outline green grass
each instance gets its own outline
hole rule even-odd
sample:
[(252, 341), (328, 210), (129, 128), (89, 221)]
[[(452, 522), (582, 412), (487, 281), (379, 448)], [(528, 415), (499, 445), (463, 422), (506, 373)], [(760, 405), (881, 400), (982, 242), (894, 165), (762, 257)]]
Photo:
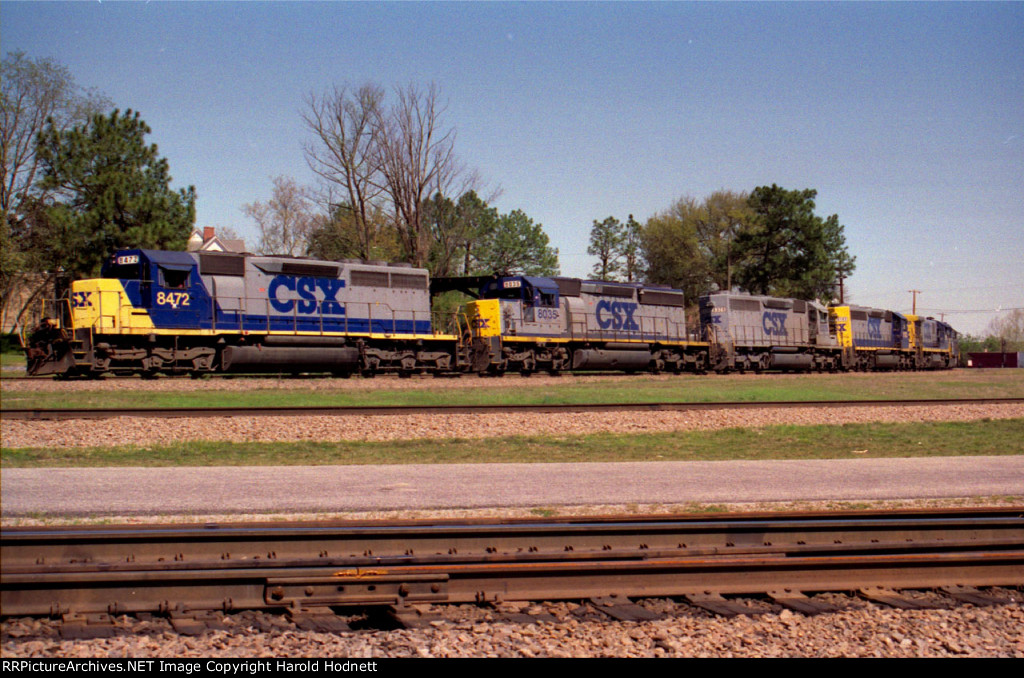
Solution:
[(728, 429), (719, 431), (642, 434), (599, 433), (594, 435), (546, 437), (520, 436), (495, 439), (420, 440), (379, 443), (357, 442), (242, 443), (192, 442), (163, 445), (49, 449), (0, 449), (0, 462), (4, 468), (27, 467), (305, 465), (353, 464), (607, 462), (612, 461), (685, 461), (819, 459), (855, 459), (871, 457), (923, 457), (1024, 454), (1024, 419), (959, 422), (844, 425), (838, 426), (776, 426), (757, 429)]
[(8, 352), (0, 353), (0, 367), (19, 367), (24, 368), (26, 364), (25, 354), (20, 352), (16, 353)]
[(161, 384), (161, 390), (115, 390), (94, 388), (87, 382), (76, 382), (66, 390), (45, 392), (28, 389), (4, 390), (2, 407), (83, 407), (87, 408), (144, 406), (155, 407), (363, 406), (413, 405), (430, 407), (445, 404), (547, 404), (685, 402), (807, 400), (987, 397), (1024, 397), (1024, 370), (1001, 370), (958, 370), (953, 372), (889, 374), (679, 376), (654, 378), (615, 376), (584, 381), (568, 375), (555, 384), (520, 378), (488, 379), (465, 377), (454, 387), (446, 387), (445, 381), (427, 381), (428, 388), (402, 388), (396, 380), (378, 379), (372, 383), (373, 388), (361, 388), (365, 382), (355, 379), (338, 386), (336, 381), (281, 379), (279, 387), (265, 387), (266, 381), (253, 382), (253, 388), (233, 390), (184, 390), (191, 386), (182, 382), (182, 391)]

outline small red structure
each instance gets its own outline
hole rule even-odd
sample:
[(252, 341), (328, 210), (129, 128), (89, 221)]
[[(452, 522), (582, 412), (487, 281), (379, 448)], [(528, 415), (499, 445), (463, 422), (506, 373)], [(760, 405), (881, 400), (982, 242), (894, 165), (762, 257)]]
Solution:
[(1024, 367), (1024, 352), (981, 352), (979, 353), (969, 353), (968, 366), (978, 368), (1003, 368), (1001, 367), (1013, 368)]

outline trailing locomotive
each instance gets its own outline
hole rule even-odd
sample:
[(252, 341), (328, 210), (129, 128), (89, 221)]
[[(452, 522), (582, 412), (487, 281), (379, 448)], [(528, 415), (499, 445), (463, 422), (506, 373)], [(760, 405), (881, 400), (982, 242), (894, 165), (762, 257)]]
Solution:
[(499, 374), (512, 369), (527, 375), (539, 369), (555, 373), (564, 370), (684, 371), (701, 372), (706, 369), (710, 346), (701, 340), (697, 327), (687, 327), (683, 294), (680, 290), (629, 283), (589, 281), (569, 278), (542, 278), (523, 276), (493, 277), (480, 287), (477, 300), (465, 305), (473, 343), (472, 370)]
[[(952, 367), (957, 359), (956, 334), (947, 324), (932, 319), (852, 306), (827, 308), (815, 302), (727, 293), (702, 296), (698, 323), (687, 323), (683, 293), (672, 288), (556, 277), (498, 276), (429, 280), (427, 271), (402, 264), (356, 260), (324, 261), (286, 257), (134, 249), (116, 252), (104, 265), (100, 278), (73, 282), (69, 295), (44, 311), (45, 320), (24, 337), (29, 375), (94, 376), (108, 372), (127, 374), (238, 372), (327, 372), (342, 376), (380, 373), (454, 375), (466, 372), (497, 375), (514, 370), (527, 375), (540, 370), (556, 374), (568, 370), (674, 371), (908, 369)], [(458, 289), (475, 299), (444, 319), (431, 314), (432, 293)]]
[(841, 350), (829, 330), (827, 308), (815, 302), (731, 293), (719, 293), (702, 297), (700, 303), (701, 323), (709, 340), (715, 347), (715, 369), (721, 372), (735, 370), (743, 372), (749, 370), (760, 371), (772, 369), (834, 371), (842, 366)]
[(815, 302), (731, 293), (719, 293), (702, 297), (700, 301), (701, 324), (713, 349), (713, 359), (716, 371), (811, 370), (892, 370), (950, 368), (955, 366), (959, 355), (955, 331), (946, 323), (933, 319), (858, 306), (834, 306), (827, 308)]

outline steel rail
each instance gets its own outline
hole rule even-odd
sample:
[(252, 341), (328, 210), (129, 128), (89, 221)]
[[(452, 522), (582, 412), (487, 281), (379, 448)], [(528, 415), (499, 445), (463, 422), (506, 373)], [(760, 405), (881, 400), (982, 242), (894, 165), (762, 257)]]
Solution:
[(104, 419), (120, 417), (155, 418), (235, 417), (240, 416), (376, 416), (419, 414), (475, 414), (525, 412), (554, 414), (567, 413), (649, 411), (653, 412), (734, 409), (770, 409), (812, 407), (827, 408), (870, 407), (933, 406), (977, 404), (1024, 404), (1024, 398), (1006, 398), (907, 399), (782, 401), (758, 402), (747, 401), (562, 404), (449, 405), (311, 406), (260, 407), (140, 408), (0, 408), (0, 420), (43, 420)]
[(1024, 506), (1005, 510), (910, 512), (887, 517), (879, 512), (781, 516), (692, 516), (526, 522), (522, 521), (331, 525), (260, 526), (199, 526), (156, 528), (6, 529), (0, 536), (0, 615), (132, 612), (164, 612), (179, 607), (194, 610), (230, 610), (279, 607), (580, 598), (598, 596), (687, 595), (704, 591), (720, 593), (761, 593), (789, 588), (795, 591), (850, 590), (864, 587), (1017, 586), (1024, 584)]
[(343, 558), (423, 555), (427, 553), (458, 553), (475, 557), (496, 553), (579, 552), (619, 549), (736, 549), (746, 547), (819, 547), (835, 544), (894, 542), (909, 544), (940, 538), (948, 540), (1024, 539), (1024, 506), (1001, 509), (961, 509), (890, 512), (848, 512), (769, 514), (731, 514), (721, 517), (701, 514), (547, 519), (442, 521), (228, 524), (125, 526), (17, 527), (0, 530), (0, 570), (22, 565), (182, 561), (199, 559), (248, 560), (283, 558)]

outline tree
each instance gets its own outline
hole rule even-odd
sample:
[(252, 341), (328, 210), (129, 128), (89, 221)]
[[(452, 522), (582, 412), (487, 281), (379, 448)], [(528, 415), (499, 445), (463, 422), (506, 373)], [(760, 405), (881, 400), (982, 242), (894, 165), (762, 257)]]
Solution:
[(625, 279), (629, 282), (641, 281), (645, 274), (645, 269), (642, 248), (642, 225), (635, 220), (632, 214), (630, 214), (623, 228), (623, 241), (621, 249)]
[(749, 196), (745, 193), (737, 193), (730, 191), (720, 190), (713, 193), (704, 200), (700, 210), (695, 216), (699, 247), (708, 263), (712, 289), (727, 290), (732, 288), (732, 278), (734, 262), (734, 243), (739, 234), (752, 225), (753, 214), (747, 204)]
[(1014, 309), (1005, 316), (992, 319), (987, 328), (987, 336), (995, 340), (991, 343), (998, 347), (993, 350), (1000, 351), (1024, 351), (1024, 309)]
[(351, 210), (348, 231), (357, 237), (361, 256), (368, 257), (380, 228), (371, 218), (376, 212), (387, 215), (403, 249), (403, 259), (441, 275), (457, 267), (457, 251), (464, 243), (462, 223), (454, 217), (452, 206), (444, 203), (474, 187), (478, 181), (476, 175), (466, 171), (454, 154), (455, 130), (442, 123), (445, 106), (435, 85), (423, 90), (414, 85), (395, 89), (393, 104), (386, 103), (383, 87), (369, 83), (354, 91), (339, 86), (321, 96), (309, 96), (303, 118), (313, 137), (305, 147), (308, 164), (324, 181), (328, 211)]
[(454, 273), (453, 268), (459, 263), (458, 258), (459, 250), (466, 240), (461, 231), (462, 222), (459, 218), (457, 206), (451, 199), (438, 192), (424, 202), (421, 210), (425, 229), (430, 236), (428, 256), (428, 267), (433, 275), (440, 277), (449, 276)]
[(643, 228), (641, 249), (647, 264), (646, 279), (649, 283), (666, 285), (683, 290), (685, 299), (691, 303), (710, 290), (712, 284), (711, 265), (701, 247), (697, 227), (702, 206), (693, 198), (683, 197), (676, 201), (670, 208), (651, 217)]
[(549, 276), (558, 274), (558, 250), (549, 246), (549, 238), (544, 232), (541, 224), (535, 223), (522, 210), (515, 210), (499, 217), (497, 227), (489, 239), (478, 248), (478, 272), (482, 274)]
[(30, 59), (22, 52), (7, 53), (0, 68), (0, 155), (2, 159), (0, 170), (0, 211), (5, 218), (9, 215), (16, 219), (23, 202), (39, 190), (37, 183), (39, 162), (36, 152), (37, 136), (49, 125), (62, 132), (75, 124), (86, 122), (91, 116), (111, 106), (108, 98), (91, 91), (85, 91), (76, 85), (72, 76), (66, 67), (50, 59)]
[[(48, 269), (49, 257), (29, 244), (39, 240), (38, 232), (46, 226), (38, 221), (46, 215), (41, 206), (49, 197), (38, 182), (40, 162), (36, 152), (37, 138), (48, 122), (61, 132), (76, 124), (86, 122), (92, 114), (112, 107), (108, 99), (92, 91), (85, 91), (77, 85), (66, 67), (50, 59), (31, 59), (22, 52), (7, 53), (0, 67), (0, 314), (6, 315), (10, 309), (14, 318), (19, 321), (27, 306), (43, 292), (50, 277)], [(18, 308), (8, 309), (16, 293), (19, 297)]]
[[(351, 258), (374, 260), (397, 261), (403, 256), (392, 222), (379, 206), (374, 206), (366, 216), (364, 224), (357, 223), (354, 211), (347, 204), (338, 205), (326, 216), (319, 212), (314, 217), (314, 226), (308, 237), (307, 255), (326, 260), (337, 260)], [(363, 238), (369, 234), (369, 243)]]
[(618, 274), (622, 266), (622, 248), (626, 237), (622, 223), (610, 216), (600, 222), (594, 219), (587, 254), (598, 257), (598, 261), (593, 268), (593, 274), (597, 279), (611, 281), (618, 279)]
[(317, 221), (312, 202), (307, 189), (299, 185), (294, 179), (283, 176), (272, 178), (273, 188), (271, 199), (265, 203), (256, 202), (242, 206), (242, 210), (247, 216), (255, 221), (260, 235), (257, 251), (261, 254), (272, 254), (294, 256), (306, 255), (310, 237), (317, 225)]
[(193, 186), (175, 191), (170, 188), (169, 163), (159, 156), (156, 144), (146, 145), (144, 137), (152, 131), (137, 113), (115, 111), (108, 116), (95, 114), (88, 123), (62, 132), (55, 121), (50, 121), (39, 138), (37, 149), (42, 171), (41, 188), (53, 192), (53, 203), (45, 206), (47, 226), (39, 244), (51, 257), (51, 270), (61, 267), (72, 277), (81, 277), (96, 274), (105, 258), (115, 249), (127, 247), (183, 249), (195, 222), (195, 190)]
[(462, 241), (459, 247), (462, 261), (459, 273), (466, 275), (490, 273), (480, 257), (485, 256), (488, 249), (488, 242), (494, 238), (499, 228), (499, 217), (497, 209), (489, 206), (474, 190), (469, 190), (460, 197), (456, 206), (458, 223), (457, 229)]
[(836, 214), (824, 219), (814, 214), (816, 190), (788, 191), (774, 184), (770, 187), (758, 187), (750, 195), (748, 204), (754, 215), (753, 227), (740, 231), (736, 238), (734, 255), (740, 263), (734, 278), (738, 285), (751, 293), (830, 301), (839, 275), (848, 276), (854, 269), (855, 258), (847, 252), (842, 227)]
[(345, 233), (354, 238), (346, 250), (356, 257), (370, 259), (381, 230), (377, 217), (380, 212), (378, 199), (383, 191), (379, 147), (384, 90), (369, 82), (353, 92), (339, 86), (319, 97), (311, 94), (307, 99), (303, 120), (315, 139), (304, 146), (308, 165), (324, 181), (328, 205), (336, 223), (347, 223)]
[(425, 93), (413, 84), (405, 88), (396, 90), (397, 101), (390, 112), (378, 112), (378, 156), (385, 189), (392, 202), (398, 232), (411, 262), (417, 266), (425, 266), (429, 253), (429, 232), (424, 223), (422, 207), (426, 196), (433, 193), (450, 194), (454, 182), (464, 171), (454, 155), (455, 130), (451, 128), (445, 129), (441, 119), (446, 107), (441, 103), (439, 89), (432, 84)]

